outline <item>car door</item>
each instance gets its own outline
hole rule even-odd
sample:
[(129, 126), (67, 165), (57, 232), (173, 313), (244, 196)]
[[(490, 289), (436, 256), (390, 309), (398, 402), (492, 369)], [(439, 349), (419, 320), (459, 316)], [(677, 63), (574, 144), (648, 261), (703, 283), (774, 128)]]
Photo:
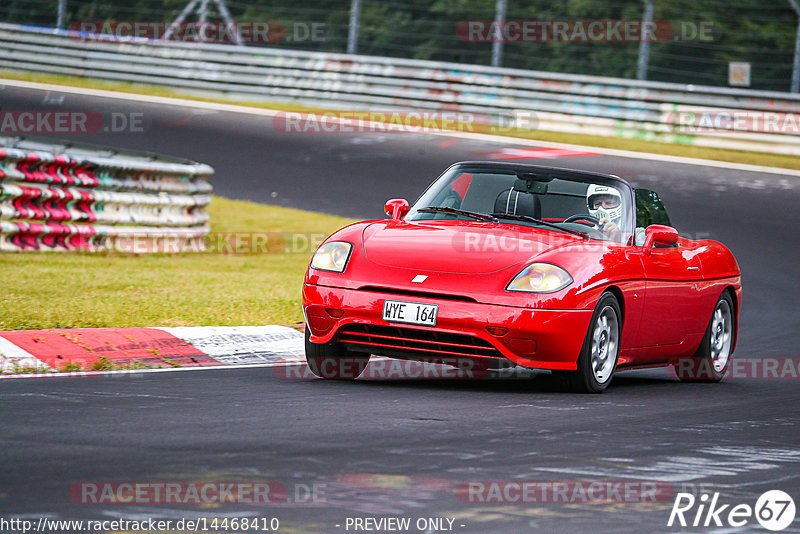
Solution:
[[(640, 242), (636, 248), (641, 257), (645, 279), (641, 323), (632, 346), (638, 348), (636, 360), (642, 363), (658, 362), (669, 356), (696, 328), (698, 303), (702, 277), (701, 255), (692, 240), (679, 239), (675, 245), (667, 247), (656, 245), (646, 250)], [(643, 234), (646, 227), (655, 224), (670, 226), (670, 221), (662, 201), (655, 192), (638, 188), (635, 192), (637, 212), (637, 226)]]
[(685, 240), (680, 240), (679, 245), (673, 248), (653, 248), (648, 251), (641, 250), (645, 277), (645, 298), (641, 325), (639, 331), (639, 347), (650, 347), (679, 344), (695, 330), (698, 293), (698, 284), (701, 280), (701, 266), (697, 252), (685, 247)]

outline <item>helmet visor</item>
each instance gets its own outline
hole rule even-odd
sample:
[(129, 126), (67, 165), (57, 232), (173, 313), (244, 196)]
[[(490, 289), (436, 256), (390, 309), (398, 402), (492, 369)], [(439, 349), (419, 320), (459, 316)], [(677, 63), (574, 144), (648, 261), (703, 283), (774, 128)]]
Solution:
[(610, 194), (596, 194), (589, 197), (588, 202), (589, 209), (595, 210), (603, 208), (604, 209), (613, 209), (620, 206), (621, 200), (619, 196)]

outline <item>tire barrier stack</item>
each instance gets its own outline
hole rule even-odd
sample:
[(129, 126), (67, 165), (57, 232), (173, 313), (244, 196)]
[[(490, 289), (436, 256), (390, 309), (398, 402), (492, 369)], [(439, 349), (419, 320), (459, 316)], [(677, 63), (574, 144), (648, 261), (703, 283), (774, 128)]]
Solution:
[(212, 187), (208, 181), (214, 170), (208, 165), (142, 153), (113, 151), (85, 146), (57, 146), (29, 139), (0, 137), (0, 251), (115, 251), (136, 253), (205, 251), (205, 237), (210, 231), (205, 206), (209, 205)]
[(260, 47), (157, 41), (122, 36), (89, 34), (0, 23), (0, 69), (86, 77), (110, 81), (165, 86), (186, 94), (243, 101), (288, 102), (330, 109), (431, 112), (453, 111), (470, 113), (494, 126), (649, 140), (689, 145), (793, 155), (800, 155), (800, 94), (759, 91), (519, 70), (453, 63), (286, 50)]

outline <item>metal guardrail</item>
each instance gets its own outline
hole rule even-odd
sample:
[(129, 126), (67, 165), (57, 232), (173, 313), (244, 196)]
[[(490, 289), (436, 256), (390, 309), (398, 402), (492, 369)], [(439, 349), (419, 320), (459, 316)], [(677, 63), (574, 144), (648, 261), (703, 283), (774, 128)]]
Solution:
[[(207, 44), (136, 40), (123, 42), (116, 37), (0, 24), (0, 68), (165, 86), (189, 94), (248, 101), (301, 103), (321, 108), (355, 110), (455, 110), (488, 117), (492, 125), (617, 137), (644, 139), (690, 145), (800, 155), (799, 125), (800, 95), (530, 71), (427, 61)], [(712, 119), (712, 124), (686, 123), (691, 114)], [(724, 120), (726, 116), (742, 120)]]
[(0, 137), (0, 250), (9, 251), (41, 250), (77, 250), (96, 251), (113, 250), (136, 253), (201, 251), (205, 249), (205, 237), (210, 231), (205, 207), (210, 201), (211, 186), (207, 181), (214, 171), (208, 165), (134, 152), (120, 152), (86, 146), (60, 146), (30, 139)]

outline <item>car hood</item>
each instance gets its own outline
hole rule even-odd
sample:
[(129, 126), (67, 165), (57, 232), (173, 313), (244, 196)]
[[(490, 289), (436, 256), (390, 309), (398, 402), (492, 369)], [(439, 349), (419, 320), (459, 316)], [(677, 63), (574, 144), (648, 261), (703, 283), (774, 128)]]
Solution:
[(526, 263), (544, 251), (581, 239), (575, 236), (561, 232), (523, 226), (477, 222), (449, 222), (433, 221), (405, 222), (384, 221), (368, 225), (362, 233), (363, 249), (368, 260), (381, 266), (443, 273), (466, 274), (488, 274)]

